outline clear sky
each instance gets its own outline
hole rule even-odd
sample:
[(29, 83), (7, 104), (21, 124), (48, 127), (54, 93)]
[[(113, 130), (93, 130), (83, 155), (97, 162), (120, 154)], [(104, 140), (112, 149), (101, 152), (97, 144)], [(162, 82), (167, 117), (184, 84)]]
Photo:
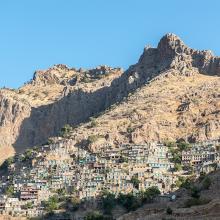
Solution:
[(110, 0), (0, 0), (0, 87), (6, 86), (16, 88), (32, 78), (34, 71), (38, 69), (45, 69), (55, 64), (66, 64), (71, 67), (80, 67), (89, 68), (104, 64), (112, 66), (119, 66), (125, 69), (130, 65), (136, 63), (146, 44), (157, 46), (158, 41), (165, 33), (172, 32), (180, 36), (190, 47), (198, 49), (211, 49), (216, 55), (220, 55), (220, 0)]

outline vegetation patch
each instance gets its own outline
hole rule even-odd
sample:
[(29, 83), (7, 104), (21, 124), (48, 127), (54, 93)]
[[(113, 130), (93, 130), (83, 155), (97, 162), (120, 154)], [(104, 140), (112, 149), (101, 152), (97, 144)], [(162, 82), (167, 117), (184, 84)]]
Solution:
[(105, 137), (102, 135), (92, 135), (88, 136), (88, 139), (87, 139), (90, 145), (91, 144), (95, 142), (99, 139)]
[(64, 126), (61, 130), (60, 135), (63, 137), (67, 137), (71, 131), (72, 129), (72, 127), (68, 124), (64, 125)]

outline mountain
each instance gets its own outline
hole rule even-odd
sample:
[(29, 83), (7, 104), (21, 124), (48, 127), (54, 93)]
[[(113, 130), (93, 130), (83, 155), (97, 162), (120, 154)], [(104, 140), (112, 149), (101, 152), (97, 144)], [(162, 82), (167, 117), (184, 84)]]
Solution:
[(22, 152), (27, 148), (45, 143), (50, 136), (58, 136), (63, 126), (68, 123), (75, 128), (68, 135), (76, 145), (86, 146), (93, 151), (97, 151), (107, 144), (116, 145), (120, 143), (140, 143), (154, 141), (176, 140), (181, 139), (192, 142), (220, 138), (220, 57), (216, 57), (209, 51), (200, 51), (192, 49), (185, 45), (179, 37), (173, 34), (166, 34), (160, 41), (157, 48), (146, 47), (137, 64), (131, 66), (125, 72), (120, 68), (113, 68), (106, 66), (100, 66), (94, 69), (87, 70), (70, 68), (64, 65), (56, 65), (46, 71), (37, 71), (32, 80), (17, 90), (5, 89), (0, 90), (0, 146), (0, 160), (2, 161), (16, 152)]

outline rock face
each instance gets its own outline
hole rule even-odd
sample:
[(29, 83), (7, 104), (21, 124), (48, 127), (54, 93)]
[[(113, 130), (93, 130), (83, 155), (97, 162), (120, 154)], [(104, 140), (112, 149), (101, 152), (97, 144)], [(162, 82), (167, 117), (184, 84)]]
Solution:
[[(78, 127), (73, 131), (72, 136), (76, 143), (80, 143), (92, 133), (103, 134), (106, 142), (115, 144), (126, 141), (135, 143), (156, 140), (183, 138), (193, 141), (220, 137), (219, 100), (219, 91), (220, 61), (220, 57), (214, 57), (210, 51), (199, 51), (188, 48), (175, 34), (167, 34), (160, 41), (157, 48), (146, 47), (137, 63), (124, 72), (119, 68), (113, 68), (105, 66), (100, 66), (94, 69), (88, 70), (69, 68), (64, 65), (57, 65), (45, 71), (37, 71), (34, 75), (33, 80), (17, 90), (1, 89), (0, 94), (0, 154), (3, 160), (12, 154), (13, 150), (20, 152), (29, 147), (43, 143), (51, 136), (58, 135), (62, 127), (66, 124), (77, 126), (81, 123), (88, 121), (89, 117), (99, 114), (110, 108), (107, 112), (98, 118), (100, 127), (91, 128), (88, 123)], [(10, 149), (10, 152), (2, 153), (4, 149)]]
[(6, 158), (14, 153), (14, 149), (13, 149), (12, 145), (16, 140), (16, 135), (14, 135), (19, 133), (20, 127), (23, 121), (26, 117), (29, 117), (31, 108), (30, 107), (28, 103), (25, 103), (21, 100), (15, 98), (14, 96), (14, 92), (5, 90), (1, 90), (3, 91), (0, 91), (0, 138), (1, 136), (0, 145), (0, 161), (4, 160)]
[(194, 67), (198, 69), (200, 73), (211, 75), (220, 75), (220, 57), (214, 57), (211, 51), (206, 50), (204, 51), (200, 51), (192, 49), (186, 46), (181, 39), (177, 36), (173, 34), (166, 34), (160, 41), (157, 48), (148, 48), (150, 47), (145, 48), (144, 52), (140, 59), (138, 64), (137, 64), (139, 68), (146, 69), (144, 68), (150, 69), (151, 73), (155, 72), (155, 68), (159, 71), (166, 70), (172, 68), (181, 71), (183, 74), (190, 71)]
[[(57, 65), (45, 71), (39, 71), (34, 74), (33, 80), (18, 90), (2, 89), (0, 95), (0, 136), (5, 138), (1, 138), (1, 146), (14, 147), (15, 151), (20, 152), (24, 151), (27, 148), (39, 144), (45, 143), (50, 136), (58, 135), (62, 127), (66, 124), (76, 125), (86, 120), (91, 116), (101, 111), (111, 104), (110, 100), (106, 98), (109, 86), (113, 80), (122, 74), (122, 70), (119, 68), (111, 68), (106, 66), (102, 66), (95, 69), (86, 71), (70, 69), (63, 65)], [(1, 154), (3, 158), (7, 157), (7, 154)]]

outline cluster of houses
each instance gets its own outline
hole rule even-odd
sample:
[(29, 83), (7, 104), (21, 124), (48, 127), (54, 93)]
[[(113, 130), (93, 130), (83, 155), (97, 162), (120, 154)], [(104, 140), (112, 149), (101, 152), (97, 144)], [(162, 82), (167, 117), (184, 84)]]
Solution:
[(185, 166), (192, 166), (194, 170), (198, 175), (202, 172), (208, 173), (209, 172), (214, 170), (215, 169), (219, 168), (220, 154), (220, 140), (213, 140), (211, 141), (205, 141), (207, 142), (193, 144), (189, 149), (182, 152), (182, 165)]
[[(65, 191), (65, 194), (73, 196), (83, 201), (96, 202), (104, 190), (114, 193), (116, 196), (120, 193), (137, 193), (152, 186), (157, 186), (163, 195), (170, 192), (178, 177), (173, 171), (174, 165), (171, 161), (172, 156), (167, 146), (157, 143), (150, 143), (141, 145), (127, 144), (115, 147), (105, 146), (99, 152), (95, 154), (83, 149), (75, 147), (71, 140), (67, 140), (52, 144), (43, 146), (29, 152), (29, 158), (24, 159), (21, 155), (17, 155), (13, 163), (9, 165), (8, 170), (9, 174), (4, 176), (0, 177), (0, 213), (16, 216), (24, 216), (33, 217), (40, 216), (46, 213), (43, 202), (48, 200), (52, 196), (56, 194), (61, 190)], [(219, 164), (219, 155), (217, 147), (219, 142), (208, 143), (194, 145), (188, 150), (182, 152), (182, 165), (190, 165), (201, 168), (204, 165)]]

